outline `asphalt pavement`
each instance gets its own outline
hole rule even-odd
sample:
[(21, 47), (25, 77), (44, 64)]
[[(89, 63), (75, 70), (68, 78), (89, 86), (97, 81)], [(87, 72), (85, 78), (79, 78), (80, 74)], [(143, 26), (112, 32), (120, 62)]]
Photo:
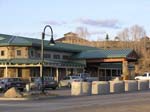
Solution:
[[(83, 96), (79, 96), (75, 97), (69, 96), (70, 89), (63, 90), (59, 89), (57, 90), (49, 90), (49, 92), (53, 92), (58, 93), (63, 95), (57, 98), (53, 98), (40, 100), (18, 101), (0, 101), (0, 112), (93, 112), (91, 111), (96, 112), (149, 112), (150, 108), (149, 103), (150, 105), (150, 91), (139, 91), (131, 93), (112, 94), (106, 95), (101, 95)], [(65, 94), (67, 93), (68, 95)]]

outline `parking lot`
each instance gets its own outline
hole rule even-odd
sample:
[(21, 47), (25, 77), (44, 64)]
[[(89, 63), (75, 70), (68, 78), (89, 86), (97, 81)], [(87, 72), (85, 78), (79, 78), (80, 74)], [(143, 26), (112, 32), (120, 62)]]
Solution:
[(53, 89), (45, 90), (48, 92), (52, 94), (56, 94), (60, 96), (70, 96), (71, 94), (71, 89), (69, 88), (64, 88), (66, 87), (62, 88), (58, 88), (55, 90), (51, 90)]
[[(71, 94), (71, 89), (69, 88), (64, 88), (66, 87), (62, 88), (57, 88), (56, 90), (50, 89), (46, 89), (45, 92), (47, 92), (51, 94), (54, 94), (60, 96), (70, 96)], [(3, 94), (2, 91), (1, 93), (0, 91), (0, 98)], [(33, 92), (41, 92), (39, 91), (30, 91)]]
[[(3, 112), (92, 112), (90, 111), (99, 112), (104, 112), (102, 111), (109, 112), (149, 112), (150, 106), (149, 108), (150, 98), (149, 90), (145, 91), (141, 91), (130, 93), (113, 94), (105, 95), (98, 95), (86, 96), (70, 97), (52, 98), (41, 100), (20, 101), (0, 101), (0, 111)], [(69, 95), (69, 89), (60, 89), (56, 90), (48, 90), (48, 91), (53, 93), (57, 93), (61, 95)]]

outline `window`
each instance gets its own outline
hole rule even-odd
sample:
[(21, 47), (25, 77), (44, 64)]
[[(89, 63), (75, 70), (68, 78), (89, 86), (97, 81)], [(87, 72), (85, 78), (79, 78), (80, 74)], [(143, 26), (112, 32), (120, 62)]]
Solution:
[(40, 58), (41, 56), (41, 54), (39, 53), (37, 53), (36, 58)]
[(143, 74), (143, 76), (147, 76), (147, 74)]
[(69, 59), (69, 56), (65, 55), (63, 55), (63, 59)]
[(69, 80), (70, 78), (71, 77), (67, 76), (62, 79), (64, 80)]
[(33, 56), (34, 58), (34, 51), (32, 49), (30, 53), (32, 58)]
[(60, 55), (53, 55), (53, 58), (56, 59), (60, 59)]
[(4, 50), (1, 51), (1, 56), (4, 56), (5, 54)]
[(21, 50), (17, 50), (17, 56), (21, 56)]
[(44, 54), (44, 58), (51, 58), (51, 54)]
[(0, 77), (4, 77), (4, 68), (0, 68)]

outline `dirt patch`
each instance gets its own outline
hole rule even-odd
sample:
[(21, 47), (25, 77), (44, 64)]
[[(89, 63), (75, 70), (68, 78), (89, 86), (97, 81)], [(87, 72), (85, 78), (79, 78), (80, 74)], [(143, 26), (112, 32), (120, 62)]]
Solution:
[(23, 96), (23, 94), (14, 87), (13, 87), (9, 89), (4, 93), (4, 97), (9, 98), (22, 98)]

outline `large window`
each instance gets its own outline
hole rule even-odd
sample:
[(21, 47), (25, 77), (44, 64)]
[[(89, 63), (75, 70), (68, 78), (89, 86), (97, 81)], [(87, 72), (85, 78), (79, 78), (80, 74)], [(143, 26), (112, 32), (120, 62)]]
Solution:
[(32, 49), (30, 52), (31, 57), (34, 57), (34, 51)]
[(39, 77), (40, 76), (40, 72), (38, 68), (30, 68), (30, 76), (33, 77)]
[(5, 51), (3, 49), (1, 52), (1, 56), (4, 56), (5, 55)]
[(56, 54), (54, 56), (53, 54), (53, 59), (60, 59), (60, 55)]
[(2, 68), (0, 68), (0, 77), (4, 77), (4, 69)]
[(44, 58), (51, 58), (51, 54), (44, 54)]
[(17, 56), (21, 56), (21, 50), (17, 50)]
[(69, 56), (67, 55), (63, 55), (63, 59), (69, 59)]

